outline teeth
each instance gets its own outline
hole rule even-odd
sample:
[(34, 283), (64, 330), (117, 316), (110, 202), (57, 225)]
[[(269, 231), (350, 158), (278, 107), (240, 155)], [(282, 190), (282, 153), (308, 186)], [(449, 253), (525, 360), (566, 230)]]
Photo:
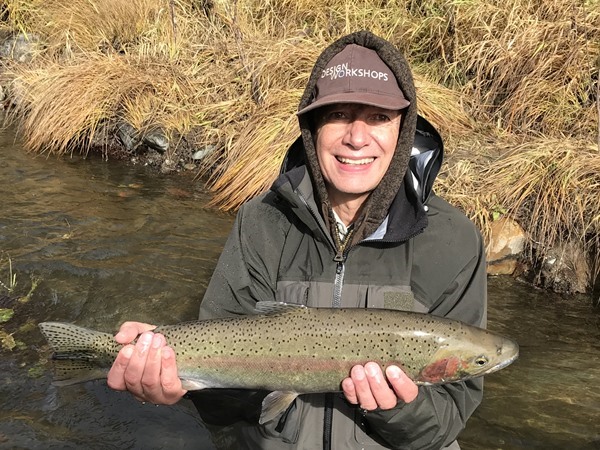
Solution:
[(365, 158), (358, 160), (349, 159), (340, 157), (337, 157), (338, 161), (339, 161), (345, 164), (357, 165), (361, 165), (368, 164), (374, 161), (375, 158), (371, 157), (372, 158)]

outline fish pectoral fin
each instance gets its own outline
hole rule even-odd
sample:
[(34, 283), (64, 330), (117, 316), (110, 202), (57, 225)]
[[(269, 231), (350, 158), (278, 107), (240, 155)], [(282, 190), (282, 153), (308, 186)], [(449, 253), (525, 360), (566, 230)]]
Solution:
[(297, 392), (280, 391), (274, 391), (267, 395), (262, 402), (262, 409), (259, 421), (261, 425), (274, 419), (285, 411), (294, 401), (299, 395)]

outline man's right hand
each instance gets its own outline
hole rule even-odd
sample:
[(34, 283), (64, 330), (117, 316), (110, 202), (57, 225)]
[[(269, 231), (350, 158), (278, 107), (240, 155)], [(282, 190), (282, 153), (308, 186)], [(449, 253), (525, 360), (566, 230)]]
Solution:
[[(125, 345), (119, 352), (108, 374), (108, 386), (116, 390), (129, 391), (140, 401), (167, 405), (176, 403), (187, 391), (183, 389), (179, 378), (173, 349), (167, 345), (165, 337), (161, 334), (151, 332), (156, 326), (138, 322), (124, 322), (115, 337), (116, 342)], [(137, 343), (132, 343), (137, 337)]]

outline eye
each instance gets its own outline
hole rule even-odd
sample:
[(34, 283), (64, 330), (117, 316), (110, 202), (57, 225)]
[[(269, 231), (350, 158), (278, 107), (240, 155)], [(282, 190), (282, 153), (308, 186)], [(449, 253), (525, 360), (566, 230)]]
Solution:
[(487, 364), (489, 360), (488, 359), (487, 357), (482, 355), (483, 356), (478, 356), (474, 361), (477, 366), (482, 367)]
[(375, 120), (380, 121), (387, 121), (391, 120), (390, 117), (384, 114), (378, 114), (375, 116)]
[(326, 123), (345, 122), (349, 120), (347, 112), (343, 110), (331, 109), (325, 113), (322, 117), (322, 123)]
[(329, 115), (330, 118), (335, 120), (336, 119), (338, 120), (343, 119), (347, 117), (347, 114), (343, 111), (331, 111), (331, 113)]

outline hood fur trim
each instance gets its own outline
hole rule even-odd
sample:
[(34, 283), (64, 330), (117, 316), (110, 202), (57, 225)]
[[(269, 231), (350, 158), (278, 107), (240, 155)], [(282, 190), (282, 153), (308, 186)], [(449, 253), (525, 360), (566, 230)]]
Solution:
[[(367, 31), (360, 31), (341, 38), (325, 49), (316, 62), (299, 105), (298, 111), (312, 103), (316, 81), (333, 56), (350, 44), (356, 44), (375, 50), (381, 59), (388, 65), (396, 77), (400, 88), (410, 104), (405, 112), (395, 152), (387, 172), (378, 186), (369, 196), (360, 216), (354, 224), (355, 230), (351, 245), (370, 236), (384, 220), (392, 203), (399, 192), (407, 169), (415, 134), (417, 117), (417, 99), (411, 69), (401, 52), (389, 42)], [(300, 127), (310, 176), (313, 183), (317, 203), (320, 207), (324, 218), (331, 231), (335, 225), (327, 192), (318, 161), (314, 144), (312, 115), (308, 113), (299, 116)]]

